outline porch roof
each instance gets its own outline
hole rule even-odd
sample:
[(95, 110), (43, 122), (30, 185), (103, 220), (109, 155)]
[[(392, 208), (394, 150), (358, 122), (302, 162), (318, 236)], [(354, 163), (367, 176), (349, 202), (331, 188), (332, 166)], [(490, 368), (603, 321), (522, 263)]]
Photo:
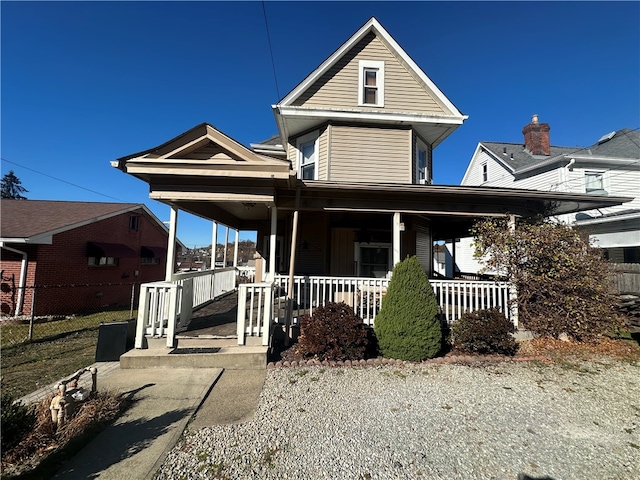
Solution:
[(331, 211), (374, 213), (400, 213), (425, 216), (431, 220), (434, 236), (444, 239), (464, 235), (475, 220), (482, 217), (513, 215), (524, 217), (564, 214), (618, 205), (631, 200), (631, 198), (558, 192), (473, 186), (349, 183), (311, 181), (298, 181), (292, 183), (280, 181), (260, 182), (255, 179), (220, 179), (212, 178), (205, 184), (198, 182), (185, 183), (178, 180), (170, 185), (151, 184), (151, 197), (172, 205), (184, 211), (243, 230), (256, 230), (259, 223), (269, 220), (269, 207), (276, 206), (279, 211)]

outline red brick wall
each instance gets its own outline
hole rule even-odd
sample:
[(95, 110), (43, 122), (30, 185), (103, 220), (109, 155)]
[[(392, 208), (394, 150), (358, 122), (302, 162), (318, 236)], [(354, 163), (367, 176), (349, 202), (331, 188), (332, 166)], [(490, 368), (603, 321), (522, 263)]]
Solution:
[[(167, 247), (167, 233), (141, 209), (103, 220), (55, 235), (51, 245), (39, 245), (30, 257), (28, 286), (36, 285), (35, 315), (82, 313), (87, 310), (103, 308), (109, 306), (119, 305), (129, 307), (131, 300), (132, 284), (135, 284), (136, 303), (140, 283), (162, 280), (164, 278), (166, 257), (161, 260), (159, 265), (142, 265), (139, 254), (141, 246)], [(135, 258), (119, 258), (119, 266), (88, 266), (87, 241), (124, 244), (136, 252)], [(19, 278), (20, 258), (5, 262), (3, 249), (2, 268), (13, 273), (17, 267), (16, 284)], [(131, 215), (140, 215), (139, 231), (129, 231), (129, 219)], [(31, 310), (30, 298), (23, 310), (27, 315)]]
[[(0, 254), (0, 270), (2, 270), (2, 282), (0, 290), (0, 309), (2, 314), (12, 316), (16, 314), (15, 310), (18, 303), (20, 275), (23, 256), (5, 249), (1, 249)], [(11, 247), (21, 251), (27, 253), (27, 257), (26, 286), (32, 286), (35, 282), (35, 274), (37, 265), (36, 258), (37, 245), (12, 244)], [(22, 312), (25, 314), (30, 314), (33, 291), (31, 288), (26, 288), (24, 292), (24, 296)]]

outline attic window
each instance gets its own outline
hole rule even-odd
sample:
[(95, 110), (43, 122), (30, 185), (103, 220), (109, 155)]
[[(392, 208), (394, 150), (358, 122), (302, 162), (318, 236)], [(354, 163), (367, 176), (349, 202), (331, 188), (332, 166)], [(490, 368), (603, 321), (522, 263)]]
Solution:
[(359, 63), (359, 90), (358, 105), (363, 106), (369, 106), (384, 107), (384, 62), (378, 61), (369, 61), (361, 60)]
[(482, 166), (482, 180), (483, 182), (487, 182), (488, 180), (488, 168), (487, 163), (483, 163)]

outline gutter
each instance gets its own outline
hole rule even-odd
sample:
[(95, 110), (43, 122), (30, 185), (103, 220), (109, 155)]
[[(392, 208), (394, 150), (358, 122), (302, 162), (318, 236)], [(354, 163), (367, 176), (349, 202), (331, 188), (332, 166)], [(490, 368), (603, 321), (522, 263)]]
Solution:
[(19, 286), (18, 300), (16, 305), (15, 314), (14, 316), (18, 316), (22, 314), (22, 309), (24, 301), (24, 297), (26, 282), (26, 275), (28, 262), (27, 257), (27, 253), (10, 247), (6, 246), (5, 242), (0, 242), (0, 247), (12, 252), (22, 255), (21, 269), (20, 273)]

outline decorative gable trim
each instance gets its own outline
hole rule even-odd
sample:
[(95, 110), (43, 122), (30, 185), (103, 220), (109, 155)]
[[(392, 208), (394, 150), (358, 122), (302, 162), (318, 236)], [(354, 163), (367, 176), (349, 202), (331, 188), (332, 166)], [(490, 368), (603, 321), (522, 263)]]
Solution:
[[(287, 160), (257, 154), (207, 123), (203, 123), (159, 146), (142, 152), (124, 157), (112, 162), (113, 166), (133, 175), (169, 175), (234, 176), (238, 177), (249, 176), (257, 176), (261, 178), (279, 178), (288, 179), (290, 166)], [(214, 145), (217, 151), (210, 151), (202, 158), (188, 158), (193, 154), (210, 145)]]

